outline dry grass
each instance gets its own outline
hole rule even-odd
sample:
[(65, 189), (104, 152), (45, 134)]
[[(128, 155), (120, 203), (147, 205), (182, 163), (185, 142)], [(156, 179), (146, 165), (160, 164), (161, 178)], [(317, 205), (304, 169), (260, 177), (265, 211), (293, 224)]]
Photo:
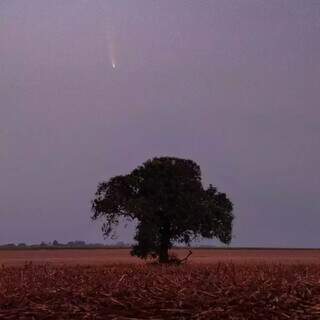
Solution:
[(285, 264), (248, 264), (218, 263), (209, 265), (203, 264), (190, 264), (178, 267), (171, 266), (141, 265), (134, 264), (128, 265), (65, 266), (53, 265), (38, 265), (28, 264), (18, 267), (1, 267), (0, 272), (0, 319), (200, 319), (244, 319), (248, 320), (267, 319), (320, 319), (320, 270), (318, 265)]

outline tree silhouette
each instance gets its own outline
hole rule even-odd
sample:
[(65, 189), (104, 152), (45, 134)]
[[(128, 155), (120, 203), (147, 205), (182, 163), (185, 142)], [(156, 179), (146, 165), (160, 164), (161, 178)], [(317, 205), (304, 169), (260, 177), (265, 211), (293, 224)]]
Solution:
[(93, 221), (102, 217), (104, 222), (102, 229), (105, 236), (109, 236), (122, 217), (138, 221), (135, 238), (137, 244), (133, 246), (131, 253), (142, 258), (153, 257), (158, 258), (160, 262), (169, 262), (169, 250), (174, 242), (188, 244), (197, 237), (212, 238), (217, 238), (225, 244), (229, 244), (232, 237), (233, 205), (224, 193), (220, 193), (211, 184), (207, 190), (202, 187), (200, 167), (194, 161), (171, 157), (161, 157), (147, 161), (127, 175), (119, 175), (99, 184), (92, 203)]

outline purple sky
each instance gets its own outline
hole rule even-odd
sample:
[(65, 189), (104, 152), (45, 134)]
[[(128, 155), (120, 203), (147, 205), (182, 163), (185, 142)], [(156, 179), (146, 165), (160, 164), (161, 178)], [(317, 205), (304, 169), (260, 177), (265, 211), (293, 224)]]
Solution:
[[(205, 184), (212, 183), (229, 194), (235, 205), (234, 245), (320, 247), (320, 170), (320, 1), (304, 0), (233, 0), (217, 1), (169, 0), (126, 0), (119, 1), (31, 0), (25, 1), (1, 0), (0, 7), (0, 243), (14, 242), (67, 241), (78, 239), (94, 242), (103, 241), (99, 224), (90, 222), (90, 201), (98, 182), (111, 176), (128, 172), (148, 158), (163, 155), (191, 158), (200, 164)], [(132, 236), (131, 228), (119, 231), (119, 240), (128, 241)]]

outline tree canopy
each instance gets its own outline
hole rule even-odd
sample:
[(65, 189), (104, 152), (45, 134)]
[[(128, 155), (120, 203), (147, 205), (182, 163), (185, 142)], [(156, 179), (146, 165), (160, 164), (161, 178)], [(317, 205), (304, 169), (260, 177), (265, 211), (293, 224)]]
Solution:
[(199, 237), (208, 238), (216, 238), (228, 245), (232, 239), (233, 205), (224, 193), (218, 192), (216, 188), (211, 185), (206, 189), (202, 186), (200, 166), (191, 160), (169, 157), (162, 157), (149, 160), (126, 175), (115, 176), (108, 181), (99, 184), (92, 203), (93, 220), (103, 217), (103, 225), (102, 230), (105, 236), (109, 236), (117, 224), (124, 218), (135, 220), (137, 224), (135, 237), (136, 243), (132, 249), (132, 254), (142, 258), (153, 257), (158, 257), (159, 262), (168, 262), (169, 258), (168, 252), (174, 243), (182, 243), (189, 245), (191, 241)]

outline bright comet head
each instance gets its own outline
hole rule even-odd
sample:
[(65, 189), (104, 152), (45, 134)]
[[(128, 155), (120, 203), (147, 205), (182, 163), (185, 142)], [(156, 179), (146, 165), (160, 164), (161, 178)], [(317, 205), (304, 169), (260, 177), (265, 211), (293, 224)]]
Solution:
[(112, 63), (112, 68), (115, 69), (116, 67), (115, 63)]

